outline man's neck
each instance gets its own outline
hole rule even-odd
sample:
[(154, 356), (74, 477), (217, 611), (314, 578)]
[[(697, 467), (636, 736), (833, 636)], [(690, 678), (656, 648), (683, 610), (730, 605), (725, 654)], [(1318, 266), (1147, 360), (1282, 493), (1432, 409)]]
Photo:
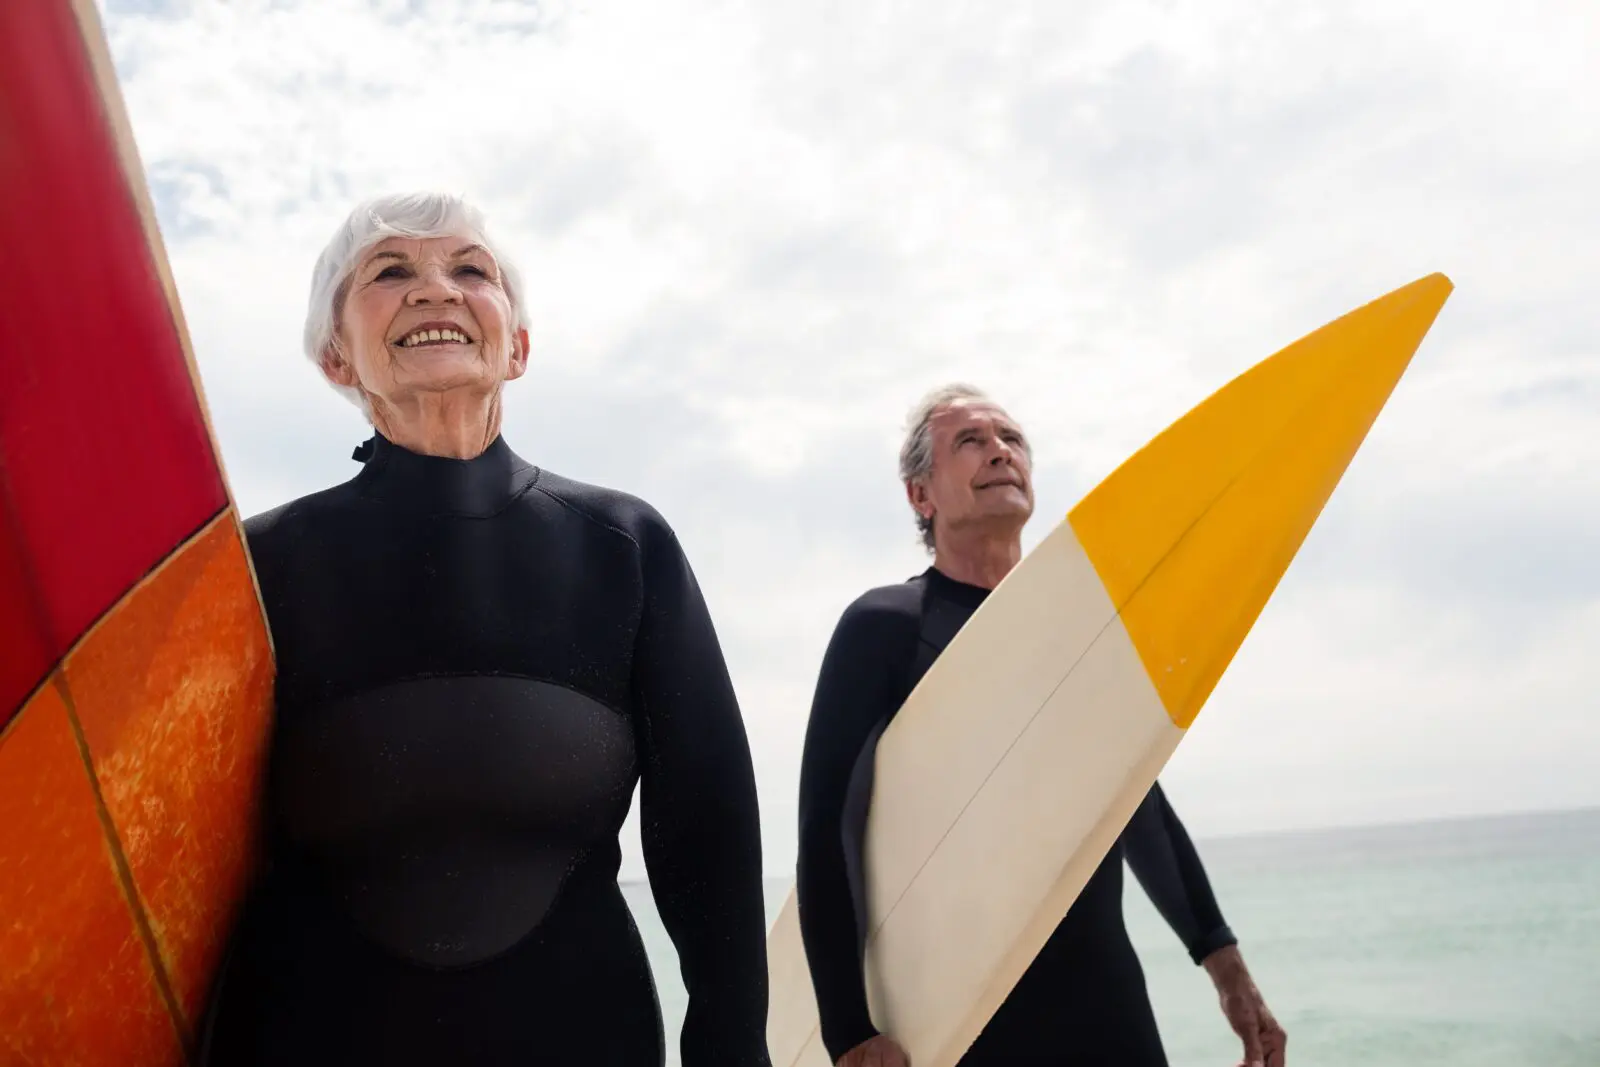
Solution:
[(950, 579), (992, 591), (1020, 560), (1022, 556), (1020, 532), (1006, 536), (972, 536), (964, 539), (956, 535), (947, 536), (936, 548), (933, 566)]
[(491, 396), (471, 395), (464, 392), (423, 394), (401, 405), (388, 405), (374, 397), (369, 397), (374, 428), (392, 443), (418, 454), (467, 460), (482, 454), (499, 434), (501, 425), (501, 393), (497, 389)]

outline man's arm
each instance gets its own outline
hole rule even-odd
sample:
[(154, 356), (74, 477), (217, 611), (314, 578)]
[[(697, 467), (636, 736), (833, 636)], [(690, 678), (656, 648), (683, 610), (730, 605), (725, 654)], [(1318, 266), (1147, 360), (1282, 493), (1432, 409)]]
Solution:
[(879, 1033), (870, 1019), (859, 947), (861, 935), (848, 876), (842, 836), (845, 800), (853, 770), (876, 726), (894, 711), (897, 694), (896, 664), (905, 664), (915, 639), (915, 620), (868, 595), (850, 606), (841, 617), (823, 658), (806, 733), (800, 774), (797, 891), (801, 931), (818, 1005), (822, 1040), (833, 1061)]
[(1220, 948), (1238, 944), (1223, 917), (1202, 864), (1190, 838), (1157, 781), (1130, 820), (1122, 836), (1128, 864), (1160, 913), (1178, 936), (1196, 965)]
[(1203, 965), (1216, 988), (1223, 1013), (1244, 1046), (1247, 1067), (1284, 1067), (1286, 1036), (1265, 1003), (1242, 958), (1233, 932), (1224, 920), (1195, 847), (1157, 782), (1125, 828), (1123, 840), (1127, 862), (1159, 911), (1179, 937), (1194, 962)]

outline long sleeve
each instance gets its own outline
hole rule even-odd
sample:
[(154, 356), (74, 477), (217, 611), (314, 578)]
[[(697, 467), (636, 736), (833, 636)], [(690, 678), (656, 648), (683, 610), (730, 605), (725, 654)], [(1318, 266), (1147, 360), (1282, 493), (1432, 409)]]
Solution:
[(684, 1067), (768, 1067), (766, 1039), (768, 993), (758, 797), (746, 731), (712, 620), (690, 566), (670, 529), (651, 528), (641, 547), (645, 594), (635, 653), (634, 700), (644, 722), (645, 754), (640, 793), (642, 843), (650, 882), (664, 926), (675, 944), (689, 1000), (680, 1043)]
[(1222, 914), (1196, 848), (1157, 782), (1128, 823), (1122, 837), (1128, 864), (1158, 910), (1182, 942), (1193, 961), (1198, 964), (1216, 950), (1238, 943)]
[(796, 880), (801, 931), (818, 1004), (822, 1040), (832, 1060), (878, 1033), (870, 1018), (860, 951), (861, 936), (845, 861), (842, 819), (852, 772), (875, 727), (894, 711), (900, 685), (896, 671), (909, 661), (908, 634), (915, 641), (915, 621), (862, 599), (845, 611), (832, 636), (820, 669), (804, 743), (799, 788), (799, 849)]

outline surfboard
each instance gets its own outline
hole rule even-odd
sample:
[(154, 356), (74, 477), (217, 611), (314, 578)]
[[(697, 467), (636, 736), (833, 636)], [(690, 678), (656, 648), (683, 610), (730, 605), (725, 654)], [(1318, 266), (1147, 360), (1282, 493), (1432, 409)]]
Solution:
[(184, 1064), (258, 845), (256, 808), (271, 710), (273, 658), (261, 605), (140, 165), (93, 0), (3, 0), (0, 11), (0, 428), (0, 1063), (148, 1067)]
[[(952, 1067), (966, 1051), (1053, 931), (1180, 743), (1264, 607), (1454, 288), (1437, 273), (1413, 282), (1343, 316), (1248, 369), (1162, 432), (1101, 482), (998, 585), (920, 681), (879, 741), (864, 849), (868, 919), (865, 969), (872, 1020), (905, 1047), (915, 1067)], [(793, 889), (769, 932), (769, 1045), (776, 1067), (827, 1066)]]

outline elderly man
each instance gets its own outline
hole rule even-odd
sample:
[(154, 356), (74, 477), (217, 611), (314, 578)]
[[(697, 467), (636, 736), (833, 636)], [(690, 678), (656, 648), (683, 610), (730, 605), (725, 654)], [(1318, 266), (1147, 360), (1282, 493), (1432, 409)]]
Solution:
[[(870, 1019), (859, 952), (858, 921), (841, 833), (851, 772), (882, 722), (893, 715), (945, 644), (1022, 556), (1021, 533), (1034, 507), (1030, 447), (1019, 425), (979, 390), (956, 384), (933, 392), (914, 412), (900, 459), (901, 478), (933, 565), (907, 582), (870, 589), (843, 612), (822, 663), (805, 743), (801, 775), (798, 889), (802, 933), (818, 1001), (824, 1044), (839, 1067), (903, 1067), (908, 1059), (892, 1035), (879, 1033)], [(1261, 998), (1214, 899), (1200, 860), (1160, 787), (1156, 784), (1036, 959), (961, 1062), (966, 1067), (995, 1064), (1070, 1064), (1162, 1067), (1167, 1062), (1138, 961), (1122, 915), (1123, 860), (1128, 864), (1194, 959), (1208, 970), (1249, 1065), (1283, 1067), (1285, 1037)]]

